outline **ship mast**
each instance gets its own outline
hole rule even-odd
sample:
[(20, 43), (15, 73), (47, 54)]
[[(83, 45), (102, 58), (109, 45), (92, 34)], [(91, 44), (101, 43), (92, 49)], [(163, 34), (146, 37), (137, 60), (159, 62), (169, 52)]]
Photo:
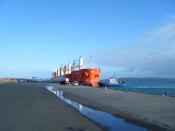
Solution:
[(89, 62), (90, 68), (92, 68), (92, 57), (90, 55)]

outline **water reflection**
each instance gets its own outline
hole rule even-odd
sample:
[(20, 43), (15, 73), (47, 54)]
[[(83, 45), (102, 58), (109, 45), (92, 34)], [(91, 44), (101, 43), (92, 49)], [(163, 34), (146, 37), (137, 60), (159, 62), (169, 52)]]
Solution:
[(63, 91), (61, 91), (51, 86), (47, 86), (46, 88), (50, 91), (56, 95), (62, 100), (69, 105), (77, 110), (83, 115), (94, 121), (100, 125), (100, 126), (105, 128), (110, 131), (122, 131), (120, 130), (127, 131), (145, 131), (148, 129), (140, 127), (136, 125), (126, 122), (124, 119), (118, 118), (109, 113), (93, 109), (83, 105), (71, 100), (64, 97), (64, 95)]

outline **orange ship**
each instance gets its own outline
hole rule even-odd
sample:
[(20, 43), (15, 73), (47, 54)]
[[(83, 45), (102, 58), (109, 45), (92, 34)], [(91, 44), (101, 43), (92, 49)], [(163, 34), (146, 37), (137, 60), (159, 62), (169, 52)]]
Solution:
[(74, 81), (76, 81), (80, 84), (89, 85), (89, 86), (98, 87), (98, 85), (100, 74), (100, 70), (98, 69), (82, 69), (78, 71), (74, 71), (70, 74), (66, 76), (69, 78), (69, 79), (72, 84)]
[(64, 84), (77, 82), (78, 84), (91, 86), (94, 87), (98, 87), (99, 80), (101, 73), (100, 69), (96, 68), (84, 68), (83, 63), (83, 59), (81, 56), (79, 59), (79, 65), (77, 66), (75, 61), (74, 61), (72, 66), (69, 64), (68, 66), (64, 66), (64, 68), (61, 68), (54, 70), (52, 74), (53, 76), (52, 80), (59, 83)]

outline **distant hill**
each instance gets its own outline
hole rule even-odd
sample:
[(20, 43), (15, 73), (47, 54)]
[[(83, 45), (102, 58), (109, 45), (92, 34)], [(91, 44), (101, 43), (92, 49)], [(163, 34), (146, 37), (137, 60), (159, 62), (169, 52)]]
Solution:
[(17, 82), (17, 80), (13, 78), (0, 78), (0, 84), (5, 83)]

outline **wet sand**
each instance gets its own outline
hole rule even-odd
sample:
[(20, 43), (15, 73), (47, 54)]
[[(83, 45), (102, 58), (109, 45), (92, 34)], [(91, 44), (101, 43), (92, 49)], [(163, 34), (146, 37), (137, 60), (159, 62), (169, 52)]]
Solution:
[(70, 107), (60, 100), (53, 94), (47, 90), (45, 88), (44, 84), (40, 84), (14, 83), (12, 84), (1, 84), (0, 87), (0, 131), (101, 131), (102, 129), (97, 125), (85, 117), (79, 114), (77, 111)]
[(51, 85), (64, 91), (65, 92), (65, 96), (73, 100), (85, 105), (105, 111), (126, 119), (126, 120), (130, 121), (139, 125), (145, 126), (151, 130), (175, 130), (175, 98), (173, 97), (168, 97), (152, 95), (148, 94), (128, 92), (110, 90), (98, 89), (91, 88), (82, 86), (78, 87), (61, 86), (54, 84)]

